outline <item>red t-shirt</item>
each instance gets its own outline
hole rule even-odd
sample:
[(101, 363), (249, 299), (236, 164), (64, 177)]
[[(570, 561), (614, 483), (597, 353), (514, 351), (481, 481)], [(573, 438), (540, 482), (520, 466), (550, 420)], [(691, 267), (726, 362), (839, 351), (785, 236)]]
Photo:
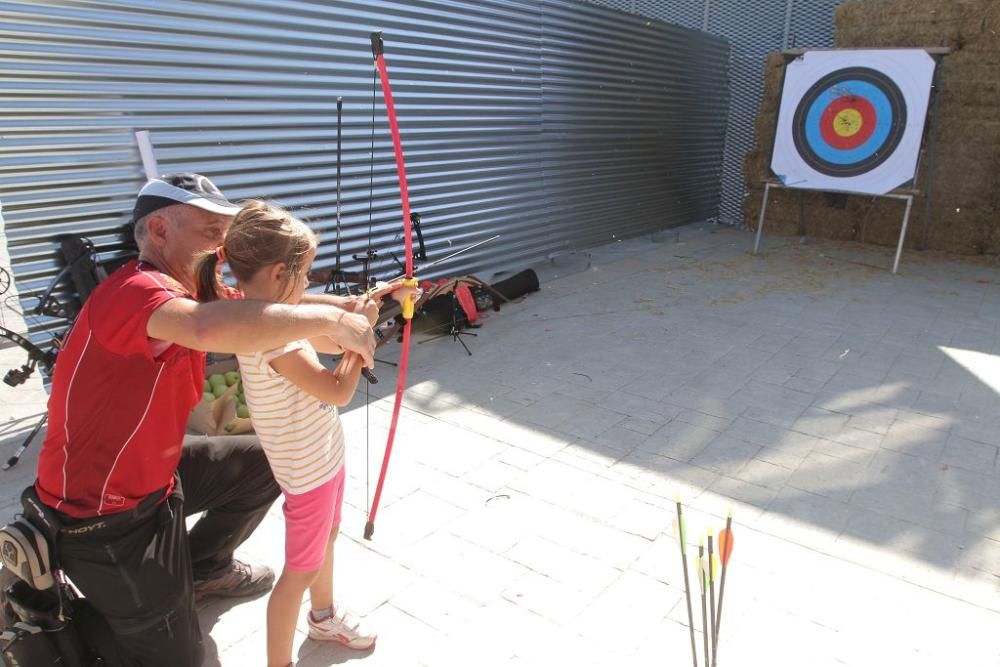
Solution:
[(154, 491), (170, 486), (181, 454), (182, 441), (189, 414), (203, 394), (205, 354), (147, 337), (147, 320), (158, 307), (174, 298), (194, 298), (176, 281), (147, 263), (133, 261), (113, 273), (90, 294), (56, 362), (49, 402), (49, 424), (40, 455), (37, 488), (40, 498), (47, 504), (73, 517), (86, 518), (128, 510)]

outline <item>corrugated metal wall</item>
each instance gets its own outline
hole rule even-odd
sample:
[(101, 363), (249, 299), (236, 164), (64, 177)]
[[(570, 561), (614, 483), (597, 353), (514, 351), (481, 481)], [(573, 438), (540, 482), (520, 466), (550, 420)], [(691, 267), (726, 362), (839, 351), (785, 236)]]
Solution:
[(727, 123), (722, 178), (722, 194), (719, 220), (728, 223), (741, 223), (743, 218), (743, 201), (746, 189), (743, 173), (743, 163), (746, 153), (753, 149), (755, 142), (754, 130), (763, 92), (763, 71), (766, 54), (792, 47), (813, 48), (832, 47), (834, 34), (833, 11), (843, 0), (591, 0), (597, 4), (708, 32), (726, 38), (732, 44), (730, 64), (730, 112)]
[[(430, 260), (497, 233), (502, 238), (438, 268), (435, 275), (523, 265), (559, 248), (583, 246), (712, 217), (717, 209), (725, 107), (727, 44), (721, 39), (570, 0), (516, 1), (321, 2), (317, 0), (62, 0), (46, 2), (0, 2), (0, 127), (0, 192), (13, 267), (26, 310), (59, 268), (55, 237), (64, 233), (86, 233), (108, 259), (121, 247), (115, 230), (126, 221), (135, 194), (144, 180), (132, 132), (148, 128), (163, 172), (182, 170), (208, 174), (232, 199), (263, 195), (301, 211), (321, 233), (323, 245), (316, 266), (334, 264), (336, 97), (344, 96), (343, 255), (362, 252), (369, 245), (369, 219), (374, 249), (402, 253), (396, 174), (380, 91), (376, 96), (374, 154), (372, 161), (373, 68), (368, 35), (373, 29), (385, 29), (387, 60), (398, 110), (414, 210), (422, 213)], [(37, 321), (31, 328), (36, 340), (62, 323)], [(374, 272), (395, 275), (386, 254)]]
[[(560, 215), (575, 229), (572, 235), (549, 232), (550, 243), (580, 243), (591, 245), (648, 231), (652, 220), (670, 220), (672, 224), (713, 218), (719, 202), (719, 188), (706, 185), (719, 180), (725, 115), (728, 109), (724, 78), (728, 49), (704, 47), (705, 34), (671, 27), (650, 29), (646, 21), (621, 13), (612, 14), (593, 6), (564, 3), (546, 6), (542, 32), (544, 171), (555, 214)], [(670, 40), (670, 53), (663, 53), (663, 40)]]

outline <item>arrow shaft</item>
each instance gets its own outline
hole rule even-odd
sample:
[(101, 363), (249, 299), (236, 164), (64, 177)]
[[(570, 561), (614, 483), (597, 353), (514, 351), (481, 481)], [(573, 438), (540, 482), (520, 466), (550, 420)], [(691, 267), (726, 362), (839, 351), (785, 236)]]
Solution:
[(694, 625), (692, 603), (688, 567), (686, 552), (684, 522), (681, 502), (677, 501), (676, 505), (678, 521), (678, 539), (681, 555), (685, 589), (686, 605), (689, 624), (689, 629), (693, 667), (698, 667), (696, 642), (694, 631)]
[[(715, 596), (713, 552), (713, 538), (710, 533), (708, 537), (708, 561), (707, 566), (708, 570), (707, 574), (709, 583), (709, 597), (710, 615), (709, 619), (710, 627), (710, 635), (713, 647), (716, 645), (716, 632), (715, 619), (716, 613)], [(711, 664), (707, 660), (705, 664)]]
[(728, 563), (734, 545), (731, 527), (732, 523), (732, 513), (727, 516), (726, 528), (724, 533), (726, 538), (724, 543), (720, 543), (720, 548), (723, 554), (718, 606), (717, 615), (715, 621), (715, 631), (712, 650), (713, 654), (713, 658), (712, 667), (716, 667), (719, 635), (721, 627), (722, 612), (726, 579), (728, 568)]
[(708, 625), (706, 595), (706, 584), (707, 574), (704, 569), (704, 552), (703, 547), (699, 546), (699, 573), (701, 593), (702, 628), (704, 651), (704, 665), (710, 665)]

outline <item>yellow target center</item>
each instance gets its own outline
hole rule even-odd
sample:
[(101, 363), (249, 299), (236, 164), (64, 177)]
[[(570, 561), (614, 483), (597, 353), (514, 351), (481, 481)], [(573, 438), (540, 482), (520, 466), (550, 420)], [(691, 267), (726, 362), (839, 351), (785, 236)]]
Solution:
[(862, 129), (863, 123), (863, 118), (861, 113), (857, 109), (849, 108), (838, 112), (834, 118), (833, 123), (833, 128), (837, 135), (843, 137), (850, 137), (855, 135)]

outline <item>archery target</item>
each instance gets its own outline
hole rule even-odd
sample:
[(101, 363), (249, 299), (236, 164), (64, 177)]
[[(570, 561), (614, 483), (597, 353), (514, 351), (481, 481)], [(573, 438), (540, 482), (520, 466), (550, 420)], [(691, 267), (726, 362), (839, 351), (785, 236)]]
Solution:
[(810, 51), (787, 66), (771, 168), (788, 187), (884, 194), (914, 178), (920, 148), (935, 62), (924, 50), (848, 51)]

